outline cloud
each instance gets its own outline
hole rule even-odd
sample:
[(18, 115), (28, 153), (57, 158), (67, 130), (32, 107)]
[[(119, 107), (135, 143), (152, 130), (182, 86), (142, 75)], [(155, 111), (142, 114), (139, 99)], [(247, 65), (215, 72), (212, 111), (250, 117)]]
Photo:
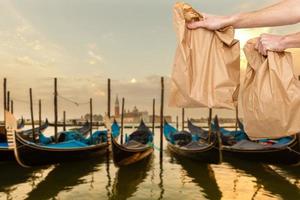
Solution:
[(88, 50), (88, 55), (92, 58), (100, 62), (104, 61), (103, 60), (102, 56), (98, 54), (91, 50), (89, 52)]

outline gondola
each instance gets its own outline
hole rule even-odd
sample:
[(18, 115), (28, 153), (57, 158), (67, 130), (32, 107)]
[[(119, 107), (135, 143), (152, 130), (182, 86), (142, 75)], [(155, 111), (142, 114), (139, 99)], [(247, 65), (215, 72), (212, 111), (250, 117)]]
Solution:
[[(0, 146), (0, 161), (10, 161), (15, 159), (14, 155), (14, 151), (13, 148), (9, 147), (8, 140), (7, 142), (7, 137), (5, 134), (5, 138), (1, 139)], [(28, 129), (30, 130), (19, 131), (21, 132), (19, 133), (23, 138), (29, 140), (27, 141), (32, 141), (32, 129)], [(34, 130), (36, 134), (37, 135), (40, 131), (44, 131), (48, 126), (48, 121), (46, 120), (44, 124), (40, 127), (35, 128)], [(18, 127), (20, 127), (19, 124)]]
[[(232, 157), (243, 159), (253, 160), (263, 162), (269, 163), (286, 164), (292, 164), (296, 163), (300, 161), (300, 154), (299, 156), (300, 149), (299, 138), (299, 134), (289, 137), (284, 138), (281, 140), (277, 140), (277, 143), (273, 144), (266, 144), (269, 140), (265, 140), (265, 144), (261, 143), (264, 140), (258, 141), (254, 141), (250, 140), (246, 134), (243, 129), (243, 124), (239, 123), (240, 130), (234, 131), (227, 130), (221, 127), (220, 130), (222, 141), (222, 151), (224, 155), (224, 159)], [(193, 131), (202, 129), (198, 127), (189, 122), (189, 129)], [(219, 126), (218, 121), (215, 121), (212, 125), (212, 129), (214, 129), (214, 126)], [(193, 133), (202, 135), (202, 133), (198, 131)], [(202, 136), (205, 137), (205, 135)]]
[(115, 134), (115, 132), (119, 132), (117, 128), (113, 128), (118, 126), (117, 125), (115, 121), (112, 125), (112, 138), (111, 136), (112, 144), (112, 150), (114, 163), (118, 166), (123, 166), (132, 164), (140, 161), (146, 158), (151, 155), (154, 149), (153, 148), (153, 134), (150, 130), (145, 124), (143, 120), (141, 120), (140, 124), (136, 131), (131, 134), (126, 140), (124, 144), (118, 144), (116, 140), (116, 136), (119, 134)]
[(203, 162), (212, 163), (218, 163), (222, 162), (222, 159), (220, 139), (217, 134), (213, 134), (210, 143), (201, 139), (201, 138), (191, 134), (191, 132), (185, 131), (179, 131), (175, 128), (165, 121), (164, 126), (164, 136), (168, 143), (168, 149), (175, 154), (180, 156), (189, 158)]
[(100, 155), (105, 153), (108, 145), (107, 140), (107, 131), (97, 131), (93, 133), (91, 137), (83, 141), (71, 140), (63, 142), (55, 143), (44, 144), (38, 143), (34, 143), (23, 138), (19, 132), (13, 131), (8, 131), (7, 136), (13, 139), (9, 146), (14, 150), (15, 157), (17, 161), (21, 166), (25, 167), (41, 165), (53, 164), (62, 162), (66, 161), (77, 160), (81, 160), (90, 157)]
[(79, 141), (70, 141), (53, 144), (43, 145), (33, 143), (28, 141), (24, 139), (17, 133), (15, 133), (13, 145), (14, 145), (14, 149), (15, 155), (17, 161), (20, 165), (25, 167), (41, 165), (53, 164), (62, 162), (66, 161), (77, 160), (81, 160), (90, 157), (100, 155), (105, 153), (108, 145), (106, 141), (102, 141), (98, 143), (88, 144), (83, 143)]

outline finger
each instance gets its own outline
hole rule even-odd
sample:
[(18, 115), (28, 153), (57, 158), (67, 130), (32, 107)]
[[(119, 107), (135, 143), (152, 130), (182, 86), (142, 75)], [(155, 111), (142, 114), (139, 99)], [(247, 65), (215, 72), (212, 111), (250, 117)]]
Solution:
[(262, 46), (260, 42), (258, 44), (258, 51), (261, 55), (262, 53)]
[(259, 40), (257, 40), (255, 45), (255, 49), (258, 50), (259, 46)]
[(261, 54), (265, 56), (267, 55), (267, 46), (265, 42), (261, 42)]
[(188, 29), (195, 29), (196, 28), (196, 24), (195, 26), (194, 22), (190, 23), (188, 23), (187, 26)]

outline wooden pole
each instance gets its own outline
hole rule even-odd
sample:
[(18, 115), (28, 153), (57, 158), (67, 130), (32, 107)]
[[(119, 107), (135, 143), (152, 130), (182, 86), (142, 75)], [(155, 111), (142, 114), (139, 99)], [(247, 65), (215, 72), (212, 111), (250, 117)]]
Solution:
[(164, 77), (161, 77), (161, 100), (160, 104), (161, 102), (160, 111), (160, 157), (162, 157), (163, 147), (163, 134), (164, 112)]
[(4, 107), (3, 105), (4, 113), (4, 127), (6, 124), (6, 116), (5, 111), (7, 110), (6, 107), (7, 106), (6, 102), (7, 98), (6, 100), (7, 90), (7, 80), (8, 79), (4, 78), (3, 85), (3, 91), (4, 91), (3, 95), (4, 99), (3, 98)]
[(92, 103), (93, 105), (92, 98), (90, 98), (90, 122), (91, 126), (90, 131), (91, 144), (93, 144), (93, 140), (92, 136), (93, 132), (92, 133), (93, 129), (93, 107)]
[(107, 114), (110, 119), (111, 115), (111, 79), (108, 79), (108, 85), (107, 92), (108, 96), (107, 107), (108, 105), (107, 110)]
[(182, 131), (184, 131), (185, 127), (185, 108), (182, 108)]
[(56, 144), (58, 141), (58, 134), (57, 136), (58, 129), (57, 131), (58, 127), (57, 129), (58, 114), (57, 95), (57, 78), (54, 78), (54, 135)]
[(36, 142), (35, 137), (35, 129), (34, 131), (35, 127), (34, 121), (33, 106), (33, 101), (32, 92), (32, 88), (29, 89), (30, 97), (30, 108), (31, 116), (32, 132), (32, 138), (34, 143)]
[(153, 105), (153, 109), (152, 112), (153, 110), (152, 115), (152, 131), (154, 135), (155, 127), (155, 99), (153, 99), (153, 103), (152, 107)]
[(66, 111), (63, 111), (63, 131), (66, 131)]
[(10, 111), (10, 91), (8, 91), (7, 94), (7, 108), (6, 106), (7, 111)]
[(236, 120), (235, 125), (235, 131), (239, 130), (238, 129), (238, 116), (239, 114), (238, 107), (237, 105), (235, 111), (236, 111), (235, 115), (236, 113), (236, 119), (235, 122)]
[(211, 127), (212, 113), (212, 108), (209, 108), (209, 112), (208, 123), (208, 130), (209, 128), (208, 137), (208, 143), (210, 143), (211, 135), (211, 131), (212, 133)]
[(124, 110), (125, 100), (126, 99), (122, 98), (122, 106), (121, 121), (121, 139), (120, 143), (123, 144), (123, 136), (124, 122)]
[(177, 131), (179, 127), (179, 118), (180, 117), (176, 116), (176, 127)]
[(11, 101), (11, 112), (13, 115), (14, 111), (14, 103), (12, 99)]
[(38, 102), (39, 107), (38, 105), (39, 111), (39, 132), (41, 132), (40, 128), (42, 124), (42, 115), (41, 117), (42, 110), (41, 103), (41, 99), (39, 99), (39, 104)]

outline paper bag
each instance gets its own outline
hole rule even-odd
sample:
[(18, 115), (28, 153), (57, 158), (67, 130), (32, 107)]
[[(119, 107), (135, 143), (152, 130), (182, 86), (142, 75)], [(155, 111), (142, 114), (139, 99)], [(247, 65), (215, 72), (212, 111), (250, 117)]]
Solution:
[(234, 109), (237, 98), (240, 75), (240, 53), (239, 42), (234, 39), (234, 29), (229, 27), (216, 31), (212, 31), (202, 28), (194, 30), (190, 30), (186, 27), (186, 23), (193, 21), (197, 21), (202, 20), (202, 16), (190, 6), (184, 3), (176, 3), (173, 10), (174, 14), (174, 25), (177, 36), (178, 46), (176, 51), (171, 79), (171, 89), (169, 105), (179, 107), (198, 107), (223, 108)]

